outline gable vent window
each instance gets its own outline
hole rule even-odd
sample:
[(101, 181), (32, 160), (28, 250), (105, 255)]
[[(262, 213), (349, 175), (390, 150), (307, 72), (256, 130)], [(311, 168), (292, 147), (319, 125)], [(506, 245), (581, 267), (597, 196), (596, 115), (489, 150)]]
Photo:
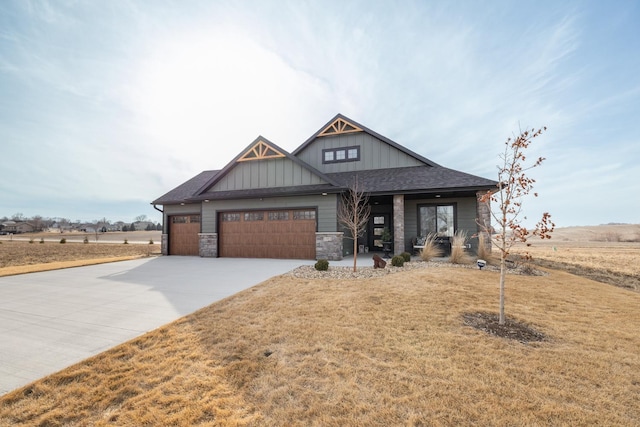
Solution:
[(354, 146), (352, 147), (347, 147), (328, 149), (323, 150), (323, 164), (332, 163), (351, 162), (360, 160), (360, 146)]

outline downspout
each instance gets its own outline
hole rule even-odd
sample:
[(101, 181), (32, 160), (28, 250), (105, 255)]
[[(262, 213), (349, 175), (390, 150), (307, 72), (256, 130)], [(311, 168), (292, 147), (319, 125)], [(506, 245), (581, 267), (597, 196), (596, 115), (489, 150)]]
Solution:
[(162, 215), (162, 233), (164, 233), (165, 229), (165, 225), (164, 221), (165, 221), (164, 211), (158, 208), (155, 203), (151, 203), (154, 209), (161, 213)]

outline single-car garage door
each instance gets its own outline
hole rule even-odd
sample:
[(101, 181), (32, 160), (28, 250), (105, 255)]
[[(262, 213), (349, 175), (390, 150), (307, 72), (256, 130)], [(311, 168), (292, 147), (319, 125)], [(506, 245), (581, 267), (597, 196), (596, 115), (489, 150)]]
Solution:
[(169, 217), (169, 255), (199, 255), (199, 241), (198, 234), (200, 231), (200, 215), (177, 215)]
[(296, 210), (273, 210), (263, 211), (229, 212), (221, 213), (219, 219), (219, 255), (223, 257), (258, 258), (303, 259), (315, 259), (316, 209), (298, 209)]

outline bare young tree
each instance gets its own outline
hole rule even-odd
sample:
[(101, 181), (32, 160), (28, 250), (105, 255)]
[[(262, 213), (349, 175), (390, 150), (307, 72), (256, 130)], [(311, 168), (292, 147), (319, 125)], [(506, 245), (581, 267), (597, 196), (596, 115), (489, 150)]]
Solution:
[[(480, 199), (481, 203), (497, 203), (497, 210), (490, 210), (492, 218), (496, 221), (499, 230), (491, 241), (494, 247), (498, 248), (500, 255), (500, 303), (499, 324), (505, 324), (504, 303), (506, 268), (506, 261), (511, 249), (516, 242), (526, 243), (529, 237), (534, 236), (544, 239), (552, 238), (550, 234), (555, 227), (548, 212), (543, 213), (542, 217), (533, 230), (528, 229), (522, 225), (523, 216), (522, 203), (524, 197), (528, 195), (533, 188), (535, 181), (524, 173), (533, 168), (540, 166), (545, 159), (541, 157), (534, 162), (527, 165), (524, 153), (534, 139), (540, 136), (547, 127), (536, 130), (534, 129), (523, 131), (516, 137), (507, 139), (504, 151), (499, 157), (502, 163), (498, 165), (498, 190), (485, 193)], [(479, 222), (483, 231), (491, 235), (490, 227), (486, 224)], [(537, 197), (538, 193), (533, 194)]]
[(371, 210), (369, 203), (369, 195), (362, 190), (362, 187), (356, 175), (347, 192), (343, 193), (341, 202), (339, 205), (337, 216), (340, 224), (350, 231), (353, 242), (353, 270), (355, 273), (357, 266), (358, 238), (364, 234)]

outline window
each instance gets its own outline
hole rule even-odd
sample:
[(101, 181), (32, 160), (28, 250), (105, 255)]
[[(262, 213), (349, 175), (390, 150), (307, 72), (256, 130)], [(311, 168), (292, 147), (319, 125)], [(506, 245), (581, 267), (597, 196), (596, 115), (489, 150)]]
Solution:
[(455, 229), (455, 205), (451, 204), (452, 205), (420, 205), (418, 209), (419, 223), (419, 232), (420, 236), (425, 236), (429, 234), (435, 234), (438, 236), (446, 236), (453, 237)]
[(174, 216), (170, 217), (172, 218), (171, 222), (174, 224), (198, 223), (200, 223), (200, 215), (184, 215), (182, 216)]
[(360, 161), (360, 147), (358, 146), (349, 147), (328, 149), (323, 150), (323, 163), (336, 163), (345, 162)]
[(323, 163), (329, 163), (334, 161), (334, 151), (324, 151), (324, 156)]
[(296, 220), (311, 220), (316, 218), (316, 214), (315, 210), (299, 210), (293, 212), (293, 219)]
[(289, 212), (287, 211), (277, 211), (273, 212), (269, 212), (268, 217), (269, 221), (276, 221), (289, 220)]
[(260, 221), (264, 220), (264, 212), (246, 212), (248, 213), (244, 213), (244, 221)]
[(225, 222), (236, 222), (240, 221), (240, 213), (223, 213), (222, 216), (222, 221)]

